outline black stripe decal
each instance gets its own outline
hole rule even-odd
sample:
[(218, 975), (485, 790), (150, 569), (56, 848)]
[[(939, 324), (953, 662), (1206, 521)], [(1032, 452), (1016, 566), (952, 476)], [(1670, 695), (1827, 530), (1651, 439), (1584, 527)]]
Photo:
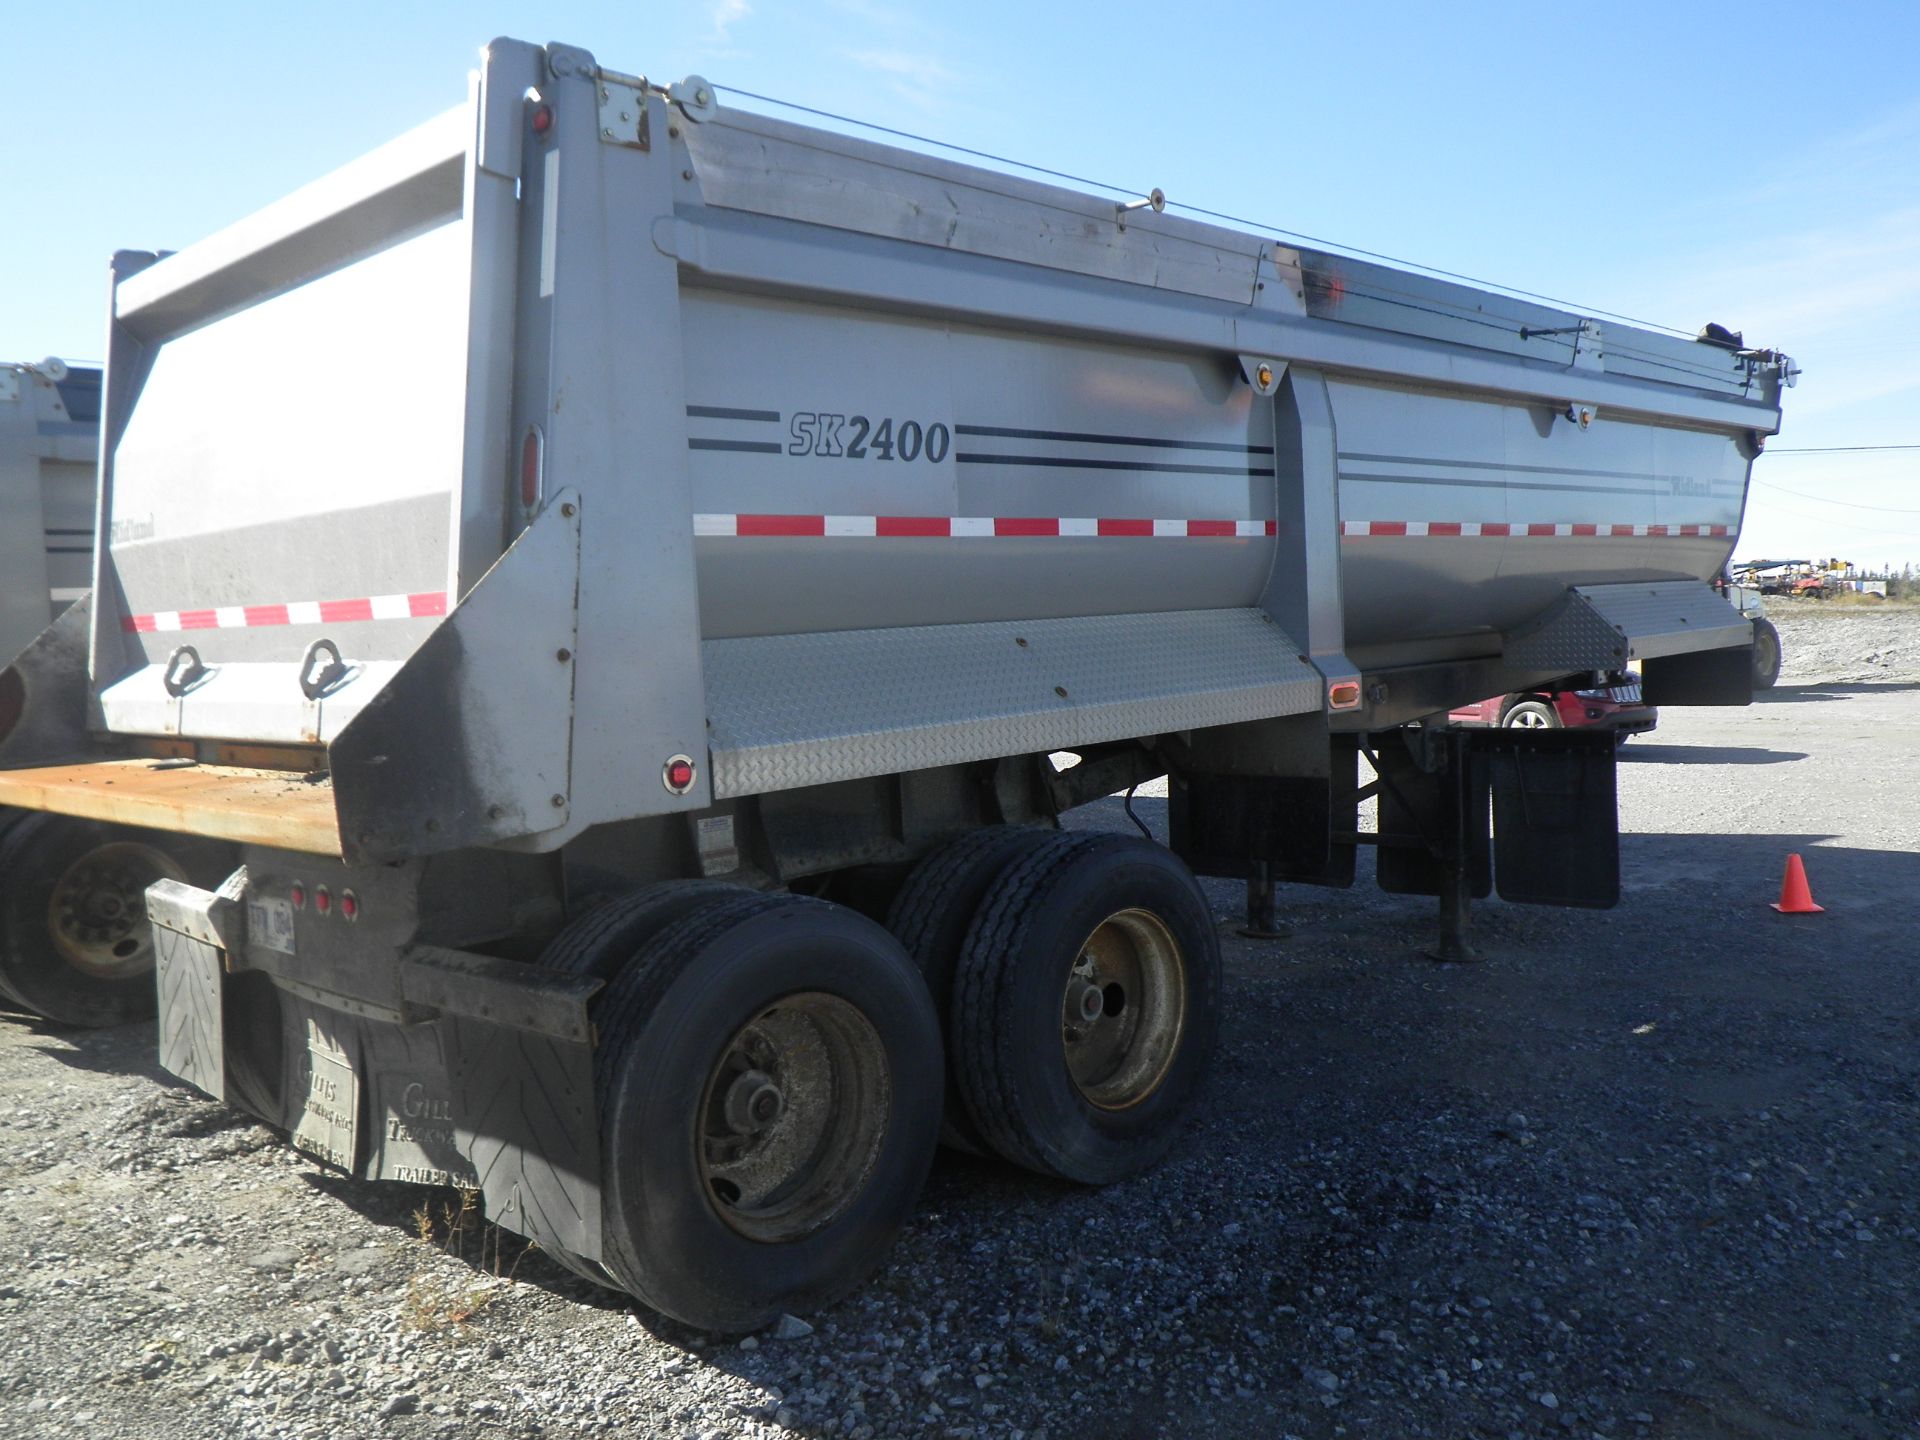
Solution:
[(48, 555), (89, 555), (93, 553), (91, 546), (79, 547), (54, 546), (50, 545), (45, 548)]
[(1216, 442), (1179, 440), (1167, 438), (956, 424), (954, 430), (956, 435), (1132, 446), (1170, 449), (1203, 450), (1256, 455), (1272, 455), (1274, 447)]
[(1459, 460), (1403, 455), (1339, 452), (1339, 460), (1428, 466), (1440, 468), (1640, 480), (1691, 480), (1690, 476), (1670, 476), (1644, 472), (1624, 472), (1607, 470)]
[(1622, 496), (1670, 497), (1673, 492), (1660, 488), (1587, 485), (1572, 483), (1532, 482), (1382, 474), (1356, 474), (1342, 470), (1337, 474), (1340, 482), (1403, 484), (1434, 486), (1446, 488), (1479, 488), (1506, 491), (1564, 492)]
[(760, 442), (717, 439), (689, 438), (688, 445), (691, 450), (719, 451), (778, 455), (783, 453), (781, 444), (774, 442)]
[(714, 406), (688, 405), (685, 410), (688, 416), (694, 418), (717, 419), (778, 423), (781, 418), (781, 412), (764, 410)]
[(1212, 466), (1070, 457), (957, 453), (953, 459), (960, 464), (1019, 466), (1097, 470), (1270, 478), (1273, 473), (1271, 467)]

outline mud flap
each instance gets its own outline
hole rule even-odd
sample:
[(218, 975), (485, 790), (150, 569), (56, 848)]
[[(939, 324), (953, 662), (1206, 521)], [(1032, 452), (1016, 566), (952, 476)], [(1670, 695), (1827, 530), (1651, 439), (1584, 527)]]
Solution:
[(1379, 777), (1379, 842), (1376, 876), (1379, 889), (1390, 894), (1438, 896), (1447, 882), (1449, 856), (1465, 864), (1470, 897), (1484, 900), (1492, 891), (1493, 861), (1488, 832), (1488, 776), (1470, 734), (1439, 728), (1432, 732), (1409, 730), (1385, 734), (1369, 757)]
[(1323, 715), (1314, 713), (1191, 732), (1168, 776), (1170, 847), (1199, 875), (1245, 879), (1260, 865), (1272, 881), (1339, 887), (1351, 886), (1355, 871), (1355, 845), (1333, 838), (1355, 831), (1357, 750), (1350, 736), (1329, 736)]
[(1753, 645), (1748, 644), (1736, 647), (1646, 660), (1643, 669), (1643, 691), (1646, 703), (1658, 706), (1702, 705), (1743, 706), (1752, 704), (1755, 678)]
[(146, 909), (154, 934), (158, 1007), (159, 1061), (162, 1067), (219, 1100), (226, 1098), (222, 1012), (222, 985), (226, 951), (237, 947), (247, 875), (242, 866), (214, 893), (164, 878), (146, 890)]
[(601, 1255), (600, 1144), (592, 1088), (592, 1054), (586, 1045), (464, 1018), (447, 1021), (449, 1073), (454, 1093), (463, 1097), (457, 1143), (473, 1164), (491, 1221), (527, 1237), (596, 1261)]
[(410, 1013), (438, 1015), (447, 1096), (459, 1098), (444, 1114), (453, 1131), (453, 1148), (469, 1167), (493, 1223), (591, 1260), (600, 1258), (601, 1230), (599, 1126), (593, 1094), (592, 1030), (586, 1004), (602, 983), (596, 979), (565, 975), (465, 952), (419, 946), (403, 963), (401, 980)]
[(1620, 890), (1615, 739), (1612, 733), (1491, 731), (1475, 735), (1491, 780), (1494, 836), (1494, 869), (1501, 897), (1511, 902), (1586, 908), (1609, 908), (1618, 903)]

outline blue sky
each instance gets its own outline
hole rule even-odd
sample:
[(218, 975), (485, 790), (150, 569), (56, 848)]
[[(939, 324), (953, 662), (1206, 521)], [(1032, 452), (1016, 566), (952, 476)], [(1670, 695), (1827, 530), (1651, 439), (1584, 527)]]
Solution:
[(1741, 553), (1920, 562), (1920, 450), (1816, 455), (1803, 447), (1920, 444), (1920, 7), (1907, 3), (1694, 5), (1376, 4), (911, 4), (896, 0), (699, 0), (679, 5), (556, 3), (108, 4), (10, 5), (0, 23), (9, 88), (8, 139), (0, 148), (0, 358), (96, 357), (102, 347), (105, 258), (115, 247), (180, 248), (459, 100), (477, 48), (496, 33), (584, 45), (608, 65), (671, 80), (696, 70), (718, 83), (810, 104), (1261, 221), (1690, 330), (1713, 319), (1793, 354), (1806, 369), (1779, 438), (1759, 465)]

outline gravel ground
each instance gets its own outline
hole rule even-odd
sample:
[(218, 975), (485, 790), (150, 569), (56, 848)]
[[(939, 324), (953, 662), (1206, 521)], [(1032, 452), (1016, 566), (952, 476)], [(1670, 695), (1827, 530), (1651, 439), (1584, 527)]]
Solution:
[(1920, 606), (1912, 602), (1828, 601), (1768, 599), (1766, 611), (1782, 638), (1782, 683), (1789, 685), (1811, 681), (1874, 682), (1920, 679)]
[[(1372, 892), (1282, 891), (1291, 939), (1257, 945), (1229, 935), (1224, 1051), (1198, 1120), (1168, 1163), (1139, 1180), (1094, 1193), (944, 1153), (905, 1239), (869, 1286), (828, 1312), (740, 1341), (720, 1341), (650, 1318), (459, 1214), (451, 1192), (346, 1181), (155, 1070), (151, 1025), (85, 1034), (0, 1022), (0, 1435), (113, 1437), (550, 1435), (1082, 1437), (1892, 1437), (1920, 1435), (1920, 1234), (1907, 1194), (1920, 1134), (1920, 986), (1915, 977), (1920, 718), (1920, 611), (1783, 613), (1783, 684), (1750, 711), (1674, 711), (1622, 753), (1624, 903), (1602, 914), (1480, 906), (1473, 922), (1485, 964), (1441, 970), (1415, 954), (1431, 933), (1430, 906)], [(1787, 850), (1804, 852), (1823, 916), (1784, 919), (1769, 909)], [(1237, 909), (1236, 886), (1212, 887), (1223, 922)], [(1110, 801), (1085, 823), (1125, 825)]]

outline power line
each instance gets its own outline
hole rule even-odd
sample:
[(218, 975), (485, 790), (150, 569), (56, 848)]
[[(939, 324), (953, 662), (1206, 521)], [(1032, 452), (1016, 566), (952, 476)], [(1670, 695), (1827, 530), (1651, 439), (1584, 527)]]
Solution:
[[(1787, 516), (1829, 528), (1865, 536), (1874, 536), (1893, 541), (1903, 541), (1920, 536), (1920, 530), (1902, 532), (1898, 531), (1890, 532), (1881, 527), (1873, 527), (1836, 520), (1829, 516), (1820, 516), (1773, 504), (1768, 506), (1768, 516)], [(1743, 535), (1752, 528), (1753, 514), (1750, 508), (1743, 526)]]
[[(1593, 309), (1568, 300), (1437, 267), (1174, 200), (1166, 200), (1168, 207), (1261, 231), (1446, 278), (1604, 318), (1613, 319), (1693, 340), (1693, 331), (1606, 310)], [(745, 98), (857, 127), (1084, 186), (1131, 196), (1136, 188), (1101, 181), (802, 104), (726, 85), (715, 85), (717, 89)]]
[(1756, 479), (1753, 483), (1763, 487), (1821, 503), (1835, 505), (1887, 514), (1920, 514), (1920, 509), (1891, 507), (1839, 500), (1778, 485), (1770, 481)]
[(1920, 444), (1890, 444), (1884, 445), (1839, 446), (1831, 447), (1768, 447), (1766, 454), (1825, 454), (1848, 453), (1872, 453), (1920, 450)]

